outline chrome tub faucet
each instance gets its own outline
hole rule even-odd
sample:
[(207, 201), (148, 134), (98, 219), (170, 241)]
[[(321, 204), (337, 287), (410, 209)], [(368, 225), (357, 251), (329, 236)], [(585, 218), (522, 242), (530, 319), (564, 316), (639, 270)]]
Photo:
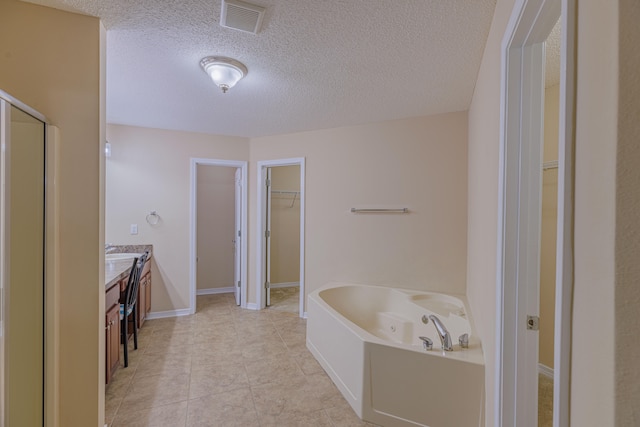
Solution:
[(429, 315), (429, 319), (433, 322), (439, 337), (442, 345), (442, 349), (446, 351), (452, 351), (453, 347), (451, 337), (449, 332), (444, 325), (440, 319), (436, 316), (432, 314), (433, 315)]

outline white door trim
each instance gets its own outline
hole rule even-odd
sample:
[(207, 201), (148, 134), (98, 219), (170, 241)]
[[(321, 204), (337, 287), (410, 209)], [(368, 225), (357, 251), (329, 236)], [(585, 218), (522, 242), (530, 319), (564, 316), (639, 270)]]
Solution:
[(189, 314), (194, 314), (196, 309), (196, 269), (197, 239), (196, 235), (197, 215), (197, 165), (221, 166), (232, 167), (241, 169), (242, 179), (241, 234), (241, 307), (246, 308), (247, 304), (247, 220), (247, 200), (248, 196), (247, 187), (247, 168), (248, 162), (244, 161), (240, 161), (199, 158), (190, 158), (190, 234), (189, 276), (190, 296)]
[(570, 305), (573, 282), (572, 248), (573, 236), (572, 176), (575, 70), (574, 57), (575, 0), (519, 0), (514, 7), (502, 44), (502, 77), (498, 228), (495, 395), (495, 426), (531, 426), (537, 417), (537, 390), (533, 388), (537, 383), (537, 334), (526, 330), (526, 314), (538, 315), (538, 266), (540, 225), (538, 212), (540, 207), (541, 132), (543, 108), (544, 42), (560, 15), (562, 20), (559, 155), (558, 190), (558, 224), (556, 294), (554, 410), (554, 427), (567, 427), (569, 410)]
[(234, 245), (234, 280), (232, 290), (234, 294), (235, 301), (237, 305), (241, 305), (241, 301), (242, 293), (240, 288), (242, 276), (242, 269), (241, 265), (242, 257), (242, 220), (241, 216), (242, 208), (242, 196), (245, 190), (243, 189), (242, 182), (242, 171), (240, 168), (236, 168), (234, 178), (234, 201), (235, 205), (234, 220), (234, 237), (233, 241)]
[(265, 280), (265, 267), (264, 263), (265, 245), (264, 233), (265, 227), (265, 216), (266, 188), (264, 184), (265, 174), (266, 169), (270, 167), (299, 165), (300, 169), (300, 274), (299, 282), (300, 286), (299, 316), (304, 318), (305, 298), (305, 260), (304, 256), (305, 238), (305, 157), (294, 158), (258, 161), (256, 170), (257, 182), (257, 202), (256, 245), (256, 300), (257, 308), (261, 309), (265, 308), (265, 292), (263, 292), (263, 287)]

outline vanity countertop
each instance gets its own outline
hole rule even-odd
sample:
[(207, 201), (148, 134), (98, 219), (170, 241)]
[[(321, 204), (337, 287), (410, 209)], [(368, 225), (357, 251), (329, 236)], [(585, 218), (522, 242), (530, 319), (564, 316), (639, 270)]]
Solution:
[[(105, 289), (108, 289), (125, 277), (130, 273), (133, 262), (133, 258), (125, 258), (127, 259), (105, 260)], [(142, 253), (145, 251), (149, 251), (149, 259), (152, 259), (152, 245), (122, 245), (120, 246), (110, 246), (107, 252), (108, 254), (127, 253)]]

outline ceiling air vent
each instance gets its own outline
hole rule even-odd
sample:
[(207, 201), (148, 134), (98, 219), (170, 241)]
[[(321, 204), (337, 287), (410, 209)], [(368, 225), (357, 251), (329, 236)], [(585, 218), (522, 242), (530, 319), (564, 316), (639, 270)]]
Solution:
[(266, 8), (237, 0), (222, 0), (222, 9), (220, 23), (221, 26), (255, 34), (259, 32)]

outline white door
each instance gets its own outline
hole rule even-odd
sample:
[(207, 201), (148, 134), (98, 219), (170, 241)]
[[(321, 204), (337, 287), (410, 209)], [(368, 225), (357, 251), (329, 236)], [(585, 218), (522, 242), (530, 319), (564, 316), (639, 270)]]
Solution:
[(270, 306), (271, 294), (270, 296), (271, 274), (271, 215), (272, 203), (271, 180), (272, 172), (271, 168), (266, 168), (266, 175), (265, 183), (266, 187), (266, 214), (265, 237), (266, 241), (265, 248), (266, 246), (265, 257), (265, 284), (266, 306)]
[(240, 168), (237, 168), (235, 172), (235, 229), (233, 242), (234, 244), (234, 292), (236, 304), (240, 306), (241, 288), (241, 236), (242, 232), (241, 227), (242, 197), (242, 173)]

